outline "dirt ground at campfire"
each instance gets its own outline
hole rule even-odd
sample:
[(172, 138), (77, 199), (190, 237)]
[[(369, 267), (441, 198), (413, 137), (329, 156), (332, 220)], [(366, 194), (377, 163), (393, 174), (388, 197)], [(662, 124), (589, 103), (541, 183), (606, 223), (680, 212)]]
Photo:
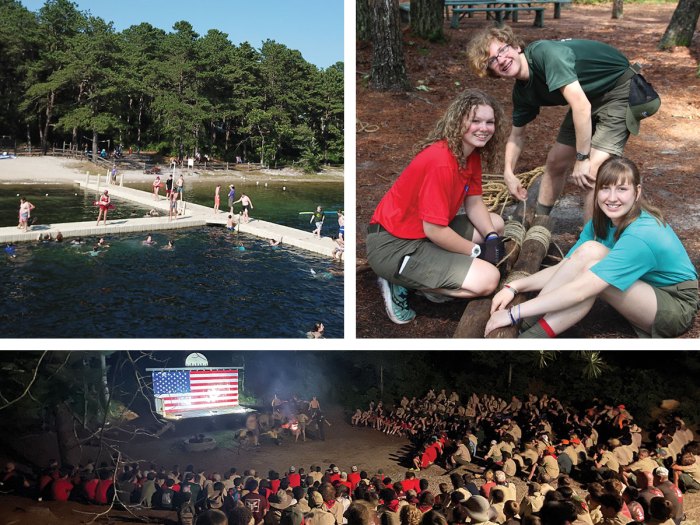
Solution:
[[(235, 465), (241, 473), (244, 469), (253, 468), (265, 476), (271, 468), (282, 474), (292, 465), (307, 468), (315, 464), (325, 469), (333, 462), (346, 472), (353, 464), (373, 475), (379, 471), (395, 480), (402, 479), (410, 466), (407, 462), (412, 447), (407, 439), (397, 436), (389, 436), (373, 429), (352, 427), (340, 407), (326, 408), (327, 416), (332, 425), (327, 428), (325, 441), (310, 437), (306, 442), (296, 442), (285, 436), (281, 444), (276, 446), (269, 438), (262, 437), (260, 448), (244, 447), (239, 449), (226, 443), (212, 451), (185, 453), (181, 447), (182, 440), (197, 432), (206, 432), (219, 438), (226, 423), (196, 419), (177, 422), (175, 431), (170, 431), (158, 439), (140, 438), (132, 443), (122, 445), (121, 449), (131, 459), (141, 459), (168, 466), (176, 463), (182, 466), (190, 463), (209, 472), (220, 472)], [(107, 507), (50, 501), (38, 502), (28, 498), (0, 495), (0, 525), (46, 525), (61, 524), (70, 525), (87, 523)], [(100, 519), (97, 523), (145, 522), (176, 525), (174, 512), (133, 509), (131, 514), (122, 510), (112, 510), (106, 519)], [(42, 464), (56, 456), (51, 435), (46, 434), (23, 440), (35, 461)], [(700, 524), (700, 494), (685, 494), (684, 505), (687, 517), (684, 525)], [(450, 481), (442, 467), (435, 465), (417, 474), (429, 481), (431, 491), (437, 493), (439, 483)], [(518, 479), (514, 479), (520, 497), (525, 493), (526, 484)], [(7, 458), (0, 454), (0, 460), (5, 461), (16, 458)], [(483, 482), (477, 478), (477, 486)]]
[[(404, 52), (411, 86), (425, 85), (430, 90), (405, 93), (377, 92), (366, 88), (371, 62), (371, 46), (366, 43), (357, 43), (357, 246), (358, 264), (357, 287), (357, 337), (451, 338), (466, 305), (463, 300), (437, 305), (412, 295), (409, 300), (417, 315), (416, 320), (406, 325), (395, 325), (385, 315), (374, 272), (364, 270), (366, 228), (376, 205), (411, 159), (413, 146), (426, 135), (458, 92), (466, 88), (480, 88), (496, 96), (510, 115), (512, 80), (477, 78), (466, 67), (465, 49), (472, 32), (487, 24), (481, 15), (461, 20), (459, 29), (449, 29), (449, 21), (445, 22), (446, 43), (434, 44), (413, 37), (408, 30), (404, 30)], [(532, 27), (532, 14), (511, 25), (525, 43), (540, 39), (584, 38), (604, 41), (620, 49), (630, 60), (643, 65), (643, 73), (661, 95), (662, 103), (659, 113), (642, 122), (640, 135), (631, 137), (624, 153), (642, 169), (645, 196), (660, 208), (684, 244), (696, 268), (700, 267), (700, 238), (697, 225), (700, 214), (697, 159), (700, 152), (700, 80), (696, 75), (700, 50), (700, 39), (696, 39), (691, 48), (677, 48), (671, 51), (658, 51), (656, 47), (672, 15), (675, 4), (625, 4), (623, 20), (612, 20), (610, 5), (576, 5), (563, 9), (561, 19), (553, 20), (551, 8), (547, 10), (544, 28)], [(526, 172), (543, 165), (566, 108), (543, 108), (537, 119), (528, 125), (526, 146), (519, 160), (518, 172)], [(568, 184), (552, 216), (553, 241), (565, 252), (573, 245), (582, 225), (581, 197), (574, 185)], [(631, 327), (609, 306), (597, 303), (589, 316), (562, 336), (576, 338), (618, 338), (635, 337)], [(696, 338), (700, 336), (700, 320), (696, 318), (694, 325), (683, 337)], [(359, 123), (378, 127), (376, 132), (367, 133)]]

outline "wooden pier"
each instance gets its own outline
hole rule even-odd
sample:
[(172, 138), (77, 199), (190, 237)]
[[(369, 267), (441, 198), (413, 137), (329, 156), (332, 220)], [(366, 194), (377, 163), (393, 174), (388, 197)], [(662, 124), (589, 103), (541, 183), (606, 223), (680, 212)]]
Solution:
[[(108, 219), (106, 225), (96, 226), (97, 208), (95, 208), (95, 220), (90, 221), (40, 225), (35, 225), (26, 233), (14, 226), (0, 228), (0, 244), (37, 241), (39, 234), (51, 234), (53, 239), (60, 230), (64, 238), (109, 236), (135, 232), (152, 232), (156, 231), (198, 227), (207, 225), (226, 226), (228, 211), (215, 214), (213, 208), (188, 202), (184, 202), (184, 213), (171, 221), (168, 218), (168, 201), (162, 194), (158, 201), (154, 200), (152, 192), (147, 192), (114, 184), (107, 186), (104, 175), (99, 177), (86, 175), (84, 180), (74, 180), (84, 192), (100, 193), (109, 188), (110, 197), (130, 201), (151, 209), (155, 209), (162, 215), (158, 217), (126, 218)], [(325, 256), (331, 256), (336, 245), (330, 237), (317, 238), (309, 232), (253, 218), (249, 223), (240, 223), (237, 227), (240, 232), (267, 239), (282, 240), (282, 245), (292, 246)], [(183, 204), (178, 202), (179, 209)], [(240, 217), (235, 215), (236, 221)]]

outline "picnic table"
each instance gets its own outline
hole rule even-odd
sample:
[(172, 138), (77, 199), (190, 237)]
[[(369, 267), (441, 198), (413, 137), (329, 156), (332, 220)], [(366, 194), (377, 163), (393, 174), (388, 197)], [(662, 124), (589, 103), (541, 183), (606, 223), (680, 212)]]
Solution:
[[(561, 4), (571, 4), (573, 0), (445, 0), (445, 16), (451, 19), (451, 28), (458, 28), (460, 19), (466, 15), (470, 17), (475, 13), (485, 12), (488, 18), (493, 17), (499, 24), (510, 17), (513, 22), (518, 22), (518, 12), (535, 12), (534, 27), (544, 27), (544, 12), (547, 4), (554, 4), (554, 10), (553, 19), (561, 19)], [(401, 2), (399, 5), (402, 16), (406, 22), (410, 21), (410, 2)]]
[(502, 0), (498, 1), (490, 0), (445, 0), (446, 15), (450, 16), (451, 10), (451, 28), (458, 28), (460, 19), (466, 15), (471, 17), (473, 13), (486, 12), (488, 18), (493, 16), (499, 24), (511, 15), (513, 22), (518, 22), (518, 13), (523, 11), (536, 13), (533, 25), (543, 28), (544, 22), (544, 11), (547, 4), (554, 4), (554, 19), (561, 19), (561, 4), (571, 4), (573, 0)]

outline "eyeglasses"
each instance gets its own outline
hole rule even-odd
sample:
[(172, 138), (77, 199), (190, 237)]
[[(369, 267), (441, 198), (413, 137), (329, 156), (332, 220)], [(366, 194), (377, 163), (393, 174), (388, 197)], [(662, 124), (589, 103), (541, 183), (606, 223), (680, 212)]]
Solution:
[(511, 47), (509, 44), (506, 44), (498, 50), (496, 56), (491, 57), (487, 59), (486, 65), (486, 69), (492, 68), (497, 64), (499, 59), (509, 51)]

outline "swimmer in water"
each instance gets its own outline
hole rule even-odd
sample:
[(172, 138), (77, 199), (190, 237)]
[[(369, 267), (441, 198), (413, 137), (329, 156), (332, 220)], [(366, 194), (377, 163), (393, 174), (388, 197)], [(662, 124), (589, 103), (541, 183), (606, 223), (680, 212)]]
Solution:
[(226, 227), (229, 231), (233, 231), (235, 229), (235, 225), (232, 214), (229, 214), (228, 217)]
[(149, 233), (147, 236), (147, 237), (143, 242), (144, 245), (155, 245), (156, 243), (152, 238), (151, 234)]
[(110, 245), (106, 243), (104, 238), (102, 237), (101, 237), (98, 242), (97, 245), (99, 248), (104, 249), (109, 248), (110, 246)]
[(174, 247), (174, 242), (171, 240), (169, 240), (166, 246), (163, 247), (163, 250), (172, 250)]
[(278, 240), (274, 240), (276, 239), (270, 238), (268, 242), (270, 246), (275, 247), (279, 246), (282, 241), (282, 237)]

